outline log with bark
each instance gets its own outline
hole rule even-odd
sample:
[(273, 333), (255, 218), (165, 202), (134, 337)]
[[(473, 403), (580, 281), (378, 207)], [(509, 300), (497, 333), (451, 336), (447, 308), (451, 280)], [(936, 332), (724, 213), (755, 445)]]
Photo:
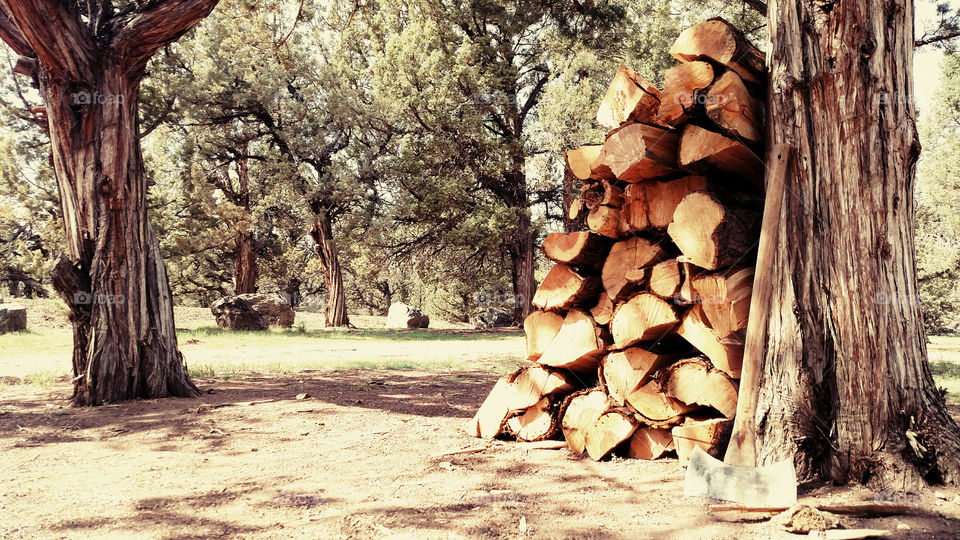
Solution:
[(673, 241), (683, 254), (685, 259), (700, 268), (712, 270), (744, 262), (749, 252), (756, 248), (759, 234), (759, 214), (751, 208), (733, 207), (721, 201), (716, 194), (704, 191), (689, 193), (677, 207), (672, 221), (666, 230)]
[(660, 121), (674, 127), (681, 125), (689, 119), (689, 113), (703, 101), (702, 93), (714, 82), (714, 71), (712, 65), (707, 62), (691, 62), (672, 67), (665, 72), (663, 98), (661, 102), (658, 114)]
[(691, 62), (699, 60), (710, 60), (731, 69), (747, 81), (754, 83), (762, 83), (765, 69), (765, 56), (747, 39), (744, 34), (719, 16), (689, 28), (682, 32), (669, 51), (672, 56), (683, 62)]
[(548, 258), (558, 263), (562, 263), (576, 267), (599, 268), (609, 252), (611, 244), (607, 238), (585, 231), (579, 231), (568, 234), (554, 233), (547, 235), (542, 245), (543, 252)]
[(707, 179), (701, 176), (690, 176), (666, 182), (656, 181), (649, 181), (628, 185), (624, 192), (621, 209), (621, 233), (635, 233), (647, 231), (663, 231), (672, 221), (676, 208), (685, 196), (692, 192), (706, 190), (708, 186)]
[(717, 132), (711, 131), (695, 125), (688, 125), (683, 128), (679, 143), (678, 165), (684, 169), (696, 174), (702, 174), (727, 175), (729, 184), (763, 190), (764, 164), (763, 157), (741, 142)]
[(631, 69), (621, 64), (601, 103), (596, 116), (597, 122), (601, 125), (611, 129), (616, 128), (627, 122), (638, 122), (653, 123), (657, 121), (657, 112), (660, 107), (662, 95), (659, 89), (653, 84), (639, 76)]
[(680, 172), (677, 167), (679, 138), (676, 133), (663, 127), (637, 123), (628, 125), (616, 131), (607, 138), (597, 159), (592, 166), (604, 178), (614, 177), (622, 181), (631, 183), (674, 175)]
[(570, 308), (592, 303), (602, 286), (601, 280), (597, 277), (589, 276), (584, 277), (567, 265), (558, 263), (550, 270), (541, 283), (532, 301), (533, 305), (542, 310), (551, 311), (561, 310), (565, 311)]

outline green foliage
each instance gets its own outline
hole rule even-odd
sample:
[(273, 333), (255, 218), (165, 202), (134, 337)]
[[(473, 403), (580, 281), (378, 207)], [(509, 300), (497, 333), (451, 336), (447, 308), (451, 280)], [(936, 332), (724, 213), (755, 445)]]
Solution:
[(0, 283), (6, 284), (9, 292), (14, 295), (45, 296), (48, 292), (42, 285), (62, 249), (62, 225), (58, 204), (58, 194), (53, 170), (48, 160), (49, 142), (45, 134), (39, 129), (38, 117), (32, 111), (37, 101), (30, 88), (23, 85), (23, 78), (18, 79), (6, 70), (0, 79)]
[(943, 68), (944, 75), (928, 123), (922, 127), (921, 134), (924, 149), (918, 164), (916, 186), (917, 214), (917, 266), (926, 330), (932, 334), (955, 333), (960, 331), (960, 216), (956, 213), (960, 205), (960, 164), (956, 161), (960, 153), (960, 132), (957, 127), (960, 120), (960, 57), (949, 53), (945, 58)]

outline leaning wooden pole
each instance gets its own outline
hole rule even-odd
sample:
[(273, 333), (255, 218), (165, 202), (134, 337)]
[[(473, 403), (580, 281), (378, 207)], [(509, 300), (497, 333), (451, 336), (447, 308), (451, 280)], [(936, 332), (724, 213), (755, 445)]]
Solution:
[(791, 155), (791, 147), (781, 144), (771, 147), (768, 156), (767, 190), (750, 308), (750, 316), (747, 328), (736, 416), (731, 437), (724, 460), (728, 464), (750, 467), (756, 466), (756, 424), (755, 419), (767, 332), (767, 323), (773, 292), (771, 280), (774, 256), (781, 220), (786, 175)]

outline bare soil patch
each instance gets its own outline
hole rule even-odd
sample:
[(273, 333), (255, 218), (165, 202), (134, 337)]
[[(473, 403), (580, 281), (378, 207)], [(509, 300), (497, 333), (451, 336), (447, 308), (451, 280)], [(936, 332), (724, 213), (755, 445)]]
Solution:
[[(227, 381), (199, 380), (208, 393), (199, 398), (129, 402), (90, 410), (67, 407), (68, 387), (60, 382), (50, 388), (6, 387), (0, 399), (0, 538), (208, 538), (213, 536), (247, 538), (516, 538), (752, 538), (791, 537), (767, 523), (721, 521), (709, 515), (705, 501), (682, 497), (682, 471), (675, 461), (616, 460), (599, 463), (572, 457), (566, 450), (533, 450), (514, 443), (494, 442), (482, 452), (448, 455), (443, 453), (485, 445), (459, 429), (483, 400), (497, 376), (479, 372), (434, 373), (409, 371), (358, 370), (335, 372), (307, 372), (294, 376), (251, 376)], [(958, 492), (944, 489), (918, 494), (916, 515), (849, 521), (850, 526), (893, 529), (896, 538), (954, 538), (960, 527), (960, 507), (953, 501)], [(808, 495), (823, 498), (869, 499), (877, 495), (863, 490), (819, 489)]]

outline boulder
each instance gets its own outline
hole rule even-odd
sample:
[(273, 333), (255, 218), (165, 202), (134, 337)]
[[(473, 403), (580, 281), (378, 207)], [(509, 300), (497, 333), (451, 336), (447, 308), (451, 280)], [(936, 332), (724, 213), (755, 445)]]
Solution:
[(278, 295), (254, 293), (225, 297), (214, 302), (211, 306), (211, 311), (216, 319), (218, 326), (224, 329), (265, 329), (271, 326), (289, 327), (293, 325), (295, 317), (294, 311), (286, 300)]
[(402, 303), (392, 303), (388, 311), (386, 326), (388, 328), (428, 328), (429, 324), (429, 317), (423, 314), (417, 309)]
[(26, 308), (18, 305), (5, 303), (0, 298), (0, 334), (12, 332), (22, 331), (26, 329), (27, 320), (26, 313)]
[(479, 311), (472, 321), (475, 327), (484, 329), (510, 327), (514, 325), (512, 313), (505, 310), (489, 307)]

